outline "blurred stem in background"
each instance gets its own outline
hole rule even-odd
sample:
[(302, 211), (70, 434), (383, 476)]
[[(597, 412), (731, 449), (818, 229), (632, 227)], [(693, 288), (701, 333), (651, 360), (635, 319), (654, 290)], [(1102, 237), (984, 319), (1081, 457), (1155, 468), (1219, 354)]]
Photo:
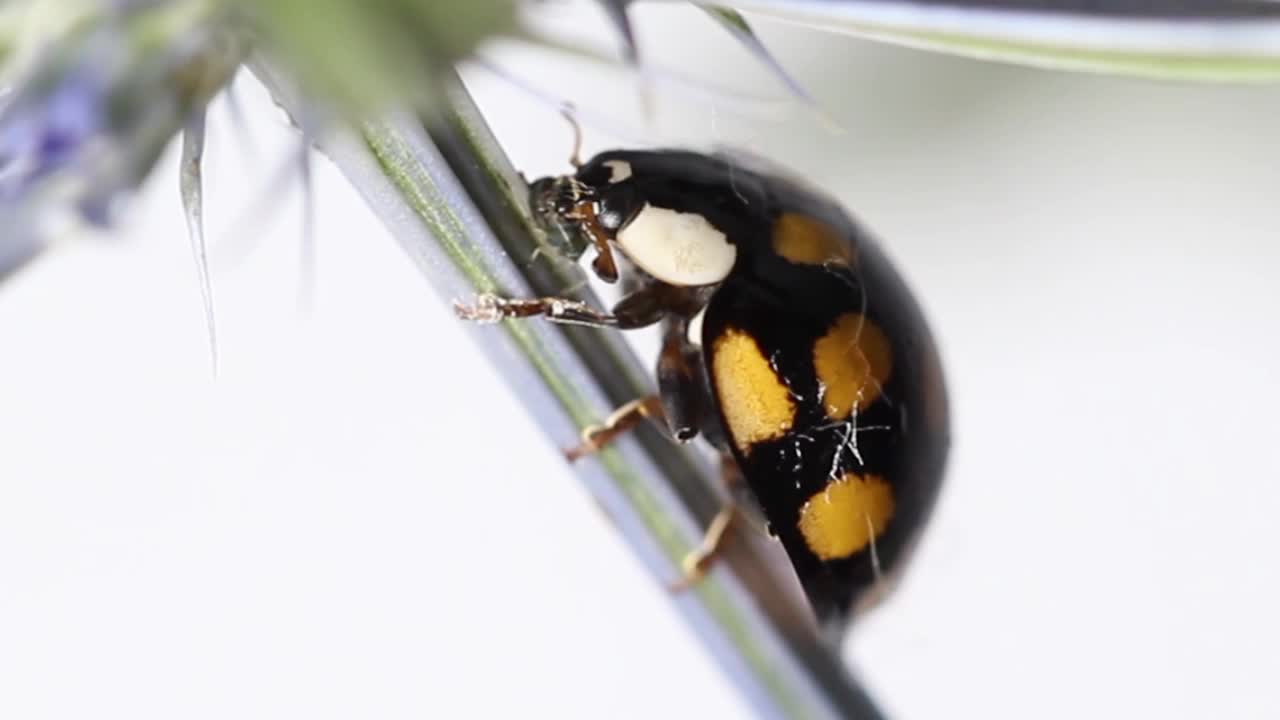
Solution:
[[(485, 38), (511, 34), (530, 40), (519, 28), (515, 0), (124, 0), (12, 0), (0, 8), (0, 282), (76, 224), (109, 225), (179, 131), (188, 130), (180, 177), (196, 258), (211, 309), (200, 224), (202, 121), (205, 105), (230, 82), (246, 57), (294, 118), (344, 172), (446, 301), (485, 292), (516, 296), (572, 294), (594, 303), (577, 266), (554, 259), (528, 217), (523, 183), (452, 71)], [(947, 52), (1068, 69), (1204, 80), (1273, 80), (1280, 76), (1280, 4), (1261, 0), (1164, 0), (1116, 5), (1090, 0), (1003, 2), (919, 0), (739, 0), (731, 5), (779, 19)], [(835, 647), (820, 640), (786, 570), (773, 567), (760, 540), (739, 536), (724, 568), (673, 601), (760, 714), (794, 717), (876, 717), (875, 707), (842, 667)], [(650, 392), (650, 376), (616, 333), (510, 321), (496, 328), (474, 328), (474, 337), (557, 445), (565, 448), (615, 406)], [(720, 503), (704, 462), (647, 428), (573, 468), (656, 577), (669, 582)], [(711, 5), (710, 15), (780, 73), (741, 14)], [(631, 40), (627, 0), (600, 0), (627, 40), (623, 58), (644, 63)], [(794, 97), (807, 102), (802, 89), (783, 76)]]

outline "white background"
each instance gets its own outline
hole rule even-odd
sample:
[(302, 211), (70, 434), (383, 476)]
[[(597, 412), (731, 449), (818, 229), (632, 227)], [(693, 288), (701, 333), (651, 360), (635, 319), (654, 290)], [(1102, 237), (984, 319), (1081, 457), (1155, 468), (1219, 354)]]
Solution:
[[(330, 164), (317, 160), (317, 296), (299, 311), (301, 212), (296, 181), (280, 179), (294, 142), (261, 90), (241, 82), (251, 144), (215, 106), (206, 177), (222, 369), (213, 381), (171, 153), (115, 237), (65, 245), (0, 287), (0, 717), (394, 717), (502, 715), (740, 717), (749, 712), (674, 614), (663, 590), (641, 569), (460, 330), (449, 312)], [(837, 194), (881, 235), (933, 318), (953, 387), (956, 443), (946, 494), (911, 573), (892, 602), (857, 628), (845, 650), (888, 710), (901, 717), (1266, 717), (1280, 712), (1276, 686), (1280, 480), (1276, 320), (1280, 305), (1280, 96), (1271, 88), (1191, 86), (1054, 74), (957, 60), (762, 24), (764, 39), (845, 129), (834, 135), (801, 110), (656, 82), (654, 126), (646, 128), (628, 75), (584, 60), (499, 48), (490, 58), (606, 120), (586, 121), (589, 150), (636, 138), (703, 148), (727, 142), (775, 159)], [(641, 7), (639, 29), (649, 59), (756, 97), (783, 98), (775, 82), (693, 10)], [(480, 72), (469, 77), (515, 160), (532, 174), (563, 172), (568, 133), (553, 109)], [(550, 15), (606, 49), (613, 45), (596, 13), (551, 9)]]

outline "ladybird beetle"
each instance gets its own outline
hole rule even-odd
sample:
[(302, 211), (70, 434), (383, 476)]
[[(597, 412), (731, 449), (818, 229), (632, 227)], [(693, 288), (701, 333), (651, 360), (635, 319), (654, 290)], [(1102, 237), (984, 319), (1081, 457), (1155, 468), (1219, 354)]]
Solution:
[[(744, 483), (773, 536), (780, 540), (820, 621), (841, 623), (882, 594), (929, 515), (939, 488), (949, 440), (947, 399), (936, 349), (917, 303), (869, 234), (833, 201), (780, 174), (751, 168), (737, 158), (673, 150), (637, 151), (602, 152), (569, 175), (537, 179), (529, 189), (534, 217), (545, 228), (562, 230), (573, 246), (561, 249), (574, 257), (594, 246), (596, 274), (608, 282), (623, 278), (623, 297), (609, 313), (566, 298), (510, 299), (482, 296), (474, 306), (458, 306), (461, 316), (482, 320), (539, 316), (561, 322), (630, 329), (661, 323), (664, 337), (657, 365), (658, 394), (624, 406), (600, 427), (589, 430), (573, 458), (594, 450), (646, 417), (662, 421), (682, 443), (700, 434), (721, 452), (726, 467)], [(717, 517), (703, 547), (685, 563), (690, 580), (703, 572), (734, 512), (731, 507)]]

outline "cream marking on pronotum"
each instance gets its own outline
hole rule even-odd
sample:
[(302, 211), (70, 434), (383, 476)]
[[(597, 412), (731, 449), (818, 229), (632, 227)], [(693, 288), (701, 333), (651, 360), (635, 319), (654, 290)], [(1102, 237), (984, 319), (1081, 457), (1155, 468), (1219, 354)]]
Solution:
[(618, 243), (627, 257), (643, 270), (661, 281), (678, 286), (693, 286), (713, 284), (725, 279), (733, 268), (737, 250), (727, 239), (725, 235), (709, 223), (702, 215), (695, 213), (683, 213), (646, 204), (638, 215), (617, 234)]
[(609, 180), (609, 184), (615, 184), (626, 180), (632, 176), (632, 168), (630, 163), (622, 160), (611, 160), (603, 163), (611, 172)]

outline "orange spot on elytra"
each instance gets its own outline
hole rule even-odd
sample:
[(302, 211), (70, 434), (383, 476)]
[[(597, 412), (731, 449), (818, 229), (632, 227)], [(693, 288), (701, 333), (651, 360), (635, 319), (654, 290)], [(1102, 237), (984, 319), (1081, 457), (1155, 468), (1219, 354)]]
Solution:
[(832, 420), (844, 420), (855, 410), (865, 409), (879, 397), (884, 383), (888, 380), (892, 367), (892, 351), (888, 339), (880, 328), (861, 314), (847, 313), (840, 316), (828, 332), (815, 343), (813, 349), (815, 370), (823, 388), (822, 400), (827, 414)]
[(765, 440), (777, 438), (791, 428), (795, 418), (795, 405), (788, 389), (763, 354), (754, 338), (738, 329), (729, 328), (713, 342), (711, 357), (711, 369), (719, 402), (730, 436), (741, 451), (747, 452), (752, 444)]
[(800, 264), (822, 265), (831, 262), (847, 264), (852, 260), (851, 246), (837, 230), (824, 222), (799, 213), (784, 213), (775, 222), (773, 233), (773, 248), (777, 254), (792, 262)]
[(894, 511), (894, 499), (891, 486), (880, 476), (847, 474), (833, 481), (807, 501), (800, 511), (799, 528), (810, 550), (822, 560), (835, 560), (849, 557), (865, 548), (883, 533)]

